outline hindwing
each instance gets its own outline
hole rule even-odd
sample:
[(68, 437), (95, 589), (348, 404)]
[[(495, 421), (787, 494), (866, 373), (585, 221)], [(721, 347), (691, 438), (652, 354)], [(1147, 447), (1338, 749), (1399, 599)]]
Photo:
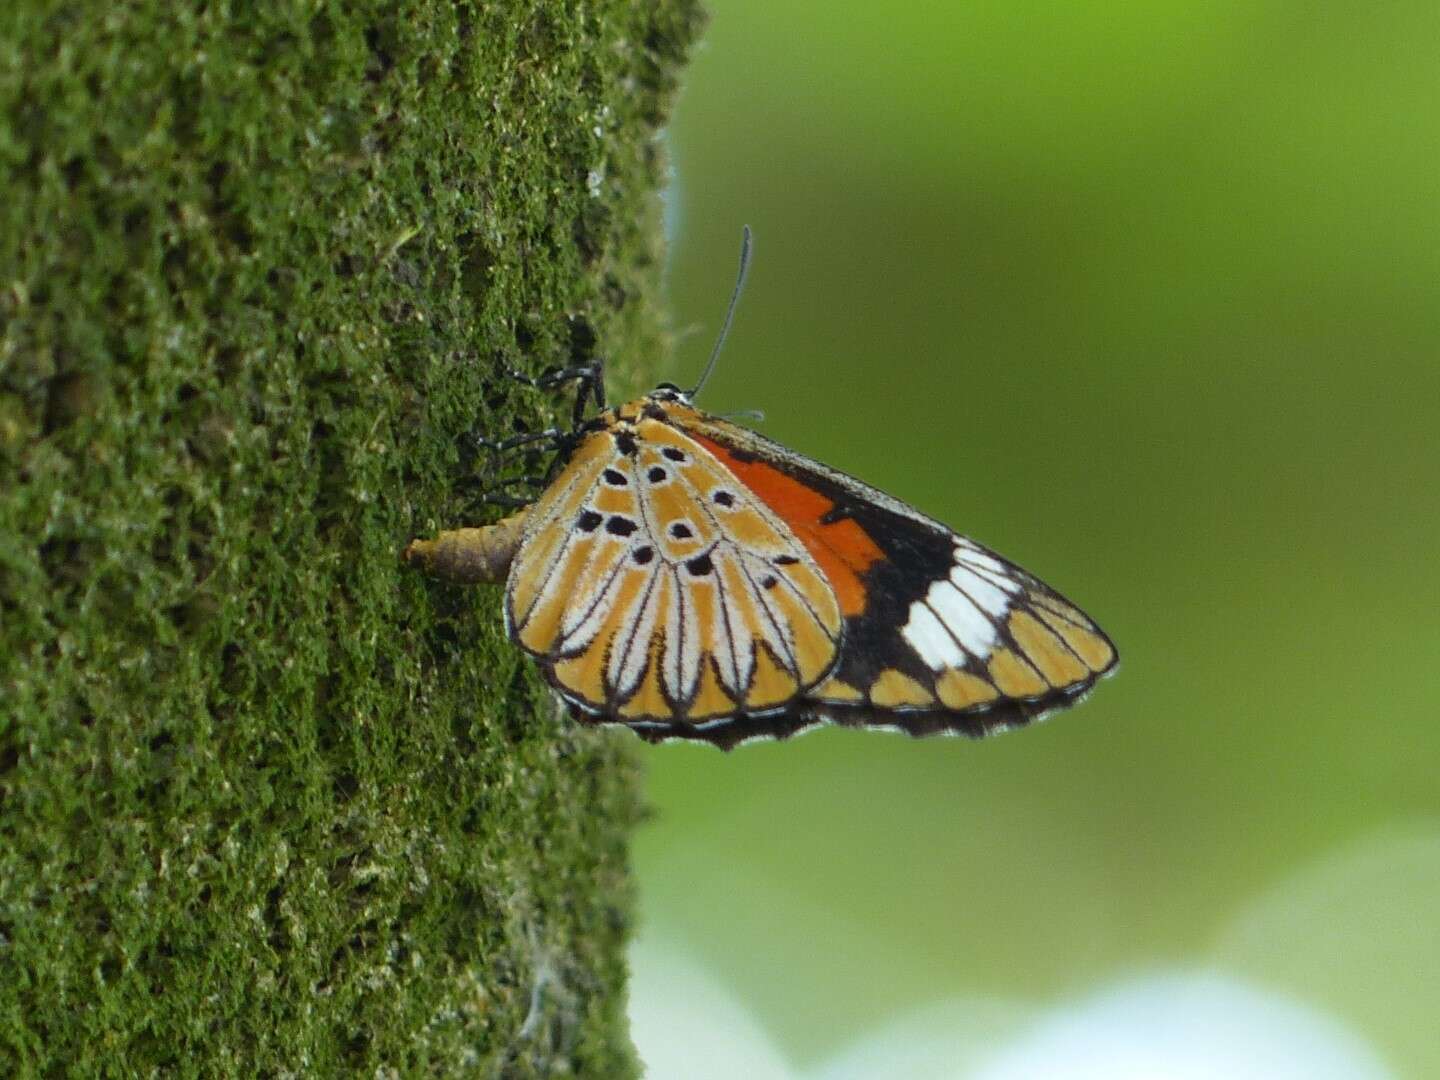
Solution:
[(813, 555), (778, 515), (683, 430), (660, 420), (640, 417), (633, 422), (616, 420), (585, 436), (561, 473), (529, 513), (507, 584), (506, 612), (512, 638), (542, 661), (549, 681), (582, 713), (631, 725), (643, 733), (679, 727), (696, 733), (742, 716), (783, 711), (823, 680), (837, 662), (844, 619), (834, 590)]

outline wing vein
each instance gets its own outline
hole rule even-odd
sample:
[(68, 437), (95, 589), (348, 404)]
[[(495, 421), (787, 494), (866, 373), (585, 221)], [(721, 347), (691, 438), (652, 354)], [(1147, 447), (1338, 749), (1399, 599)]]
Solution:
[[(562, 633), (558, 647), (555, 651), (557, 655), (564, 651), (565, 644), (579, 632), (591, 618), (598, 607), (614, 586), (615, 580), (625, 565), (623, 558), (618, 560), (606, 579), (602, 587), (595, 592), (594, 598), (579, 619), (575, 621), (572, 629), (567, 633)], [(587, 643), (600, 633), (598, 629), (587, 639)]]
[[(565, 538), (555, 552), (544, 572), (540, 585), (536, 588), (528, 610), (521, 625), (527, 625), (530, 618), (546, 596), (552, 579), (564, 561), (566, 553), (576, 540), (575, 530), (571, 528), (566, 530)], [(567, 485), (562, 494), (555, 502), (555, 509), (545, 518), (537, 522), (534, 531), (528, 535), (537, 535), (552, 522), (558, 520), (559, 511), (570, 492), (580, 485), (581, 479), (578, 475)], [(594, 561), (595, 556), (593, 551), (580, 570), (580, 576), (588, 569)]]
[[(612, 659), (610, 666), (619, 676), (614, 680), (611, 690), (618, 691), (629, 661), (629, 654), (636, 641), (640, 627), (645, 623), (646, 611), (659, 576), (652, 572), (649, 576), (644, 592), (634, 606), (635, 616), (630, 620), (627, 634), (617, 662)], [(637, 687), (644, 674), (642, 669), (641, 678), (635, 680)], [(624, 562), (623, 557), (621, 561), (622, 567)]]
[[(726, 602), (723, 578), (717, 565), (713, 574), (715, 583), (717, 607), (720, 614), (720, 620), (729, 643), (730, 664), (737, 701), (744, 694), (740, 684), (740, 660), (736, 645), (736, 639), (730, 618), (729, 606)], [(711, 551), (716, 553), (722, 545), (733, 548), (729, 541), (722, 541), (712, 546)]]
[(740, 559), (740, 571), (749, 585), (752, 593), (781, 646), (785, 651), (785, 656), (779, 659), (787, 661), (787, 667), (796, 678), (797, 683), (801, 682), (798, 657), (794, 653), (792, 643), (785, 634), (762, 589), (757, 584), (745, 560)]

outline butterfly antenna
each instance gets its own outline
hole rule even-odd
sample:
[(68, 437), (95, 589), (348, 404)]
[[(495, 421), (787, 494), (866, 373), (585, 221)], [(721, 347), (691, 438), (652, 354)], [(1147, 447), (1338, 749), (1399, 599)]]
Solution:
[(687, 397), (693, 400), (708, 380), (716, 364), (723, 345), (730, 330), (747, 275), (751, 256), (752, 238), (750, 227), (746, 225), (743, 230), (738, 273), (724, 320), (706, 366), (694, 388), (688, 392)]

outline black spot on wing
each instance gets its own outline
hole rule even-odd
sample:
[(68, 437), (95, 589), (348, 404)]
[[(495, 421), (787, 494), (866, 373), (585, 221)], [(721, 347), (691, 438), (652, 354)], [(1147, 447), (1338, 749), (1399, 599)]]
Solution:
[(636, 531), (638, 525), (633, 519), (620, 515), (611, 515), (606, 523), (606, 533), (622, 537), (628, 536)]

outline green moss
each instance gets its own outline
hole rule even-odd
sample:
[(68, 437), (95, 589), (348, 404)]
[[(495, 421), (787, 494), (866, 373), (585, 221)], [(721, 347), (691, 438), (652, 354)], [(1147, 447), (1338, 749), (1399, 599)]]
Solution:
[(690, 0), (388, 5), (67, 5), (25, 0), (0, 13), (0, 922), (0, 1073), (19, 1074), (465, 1073), (621, 1075), (634, 1070), (623, 1018), (624, 942), (631, 913), (625, 839), (638, 814), (637, 769), (625, 742), (562, 721), (526, 663), (503, 639), (497, 592), (430, 583), (398, 563), (403, 543), (465, 516), (456, 481), (494, 466), (465, 454), (465, 432), (539, 425), (562, 403), (500, 375), (504, 363), (535, 371), (590, 349), (648, 364), (660, 355), (656, 138), (699, 18)]

